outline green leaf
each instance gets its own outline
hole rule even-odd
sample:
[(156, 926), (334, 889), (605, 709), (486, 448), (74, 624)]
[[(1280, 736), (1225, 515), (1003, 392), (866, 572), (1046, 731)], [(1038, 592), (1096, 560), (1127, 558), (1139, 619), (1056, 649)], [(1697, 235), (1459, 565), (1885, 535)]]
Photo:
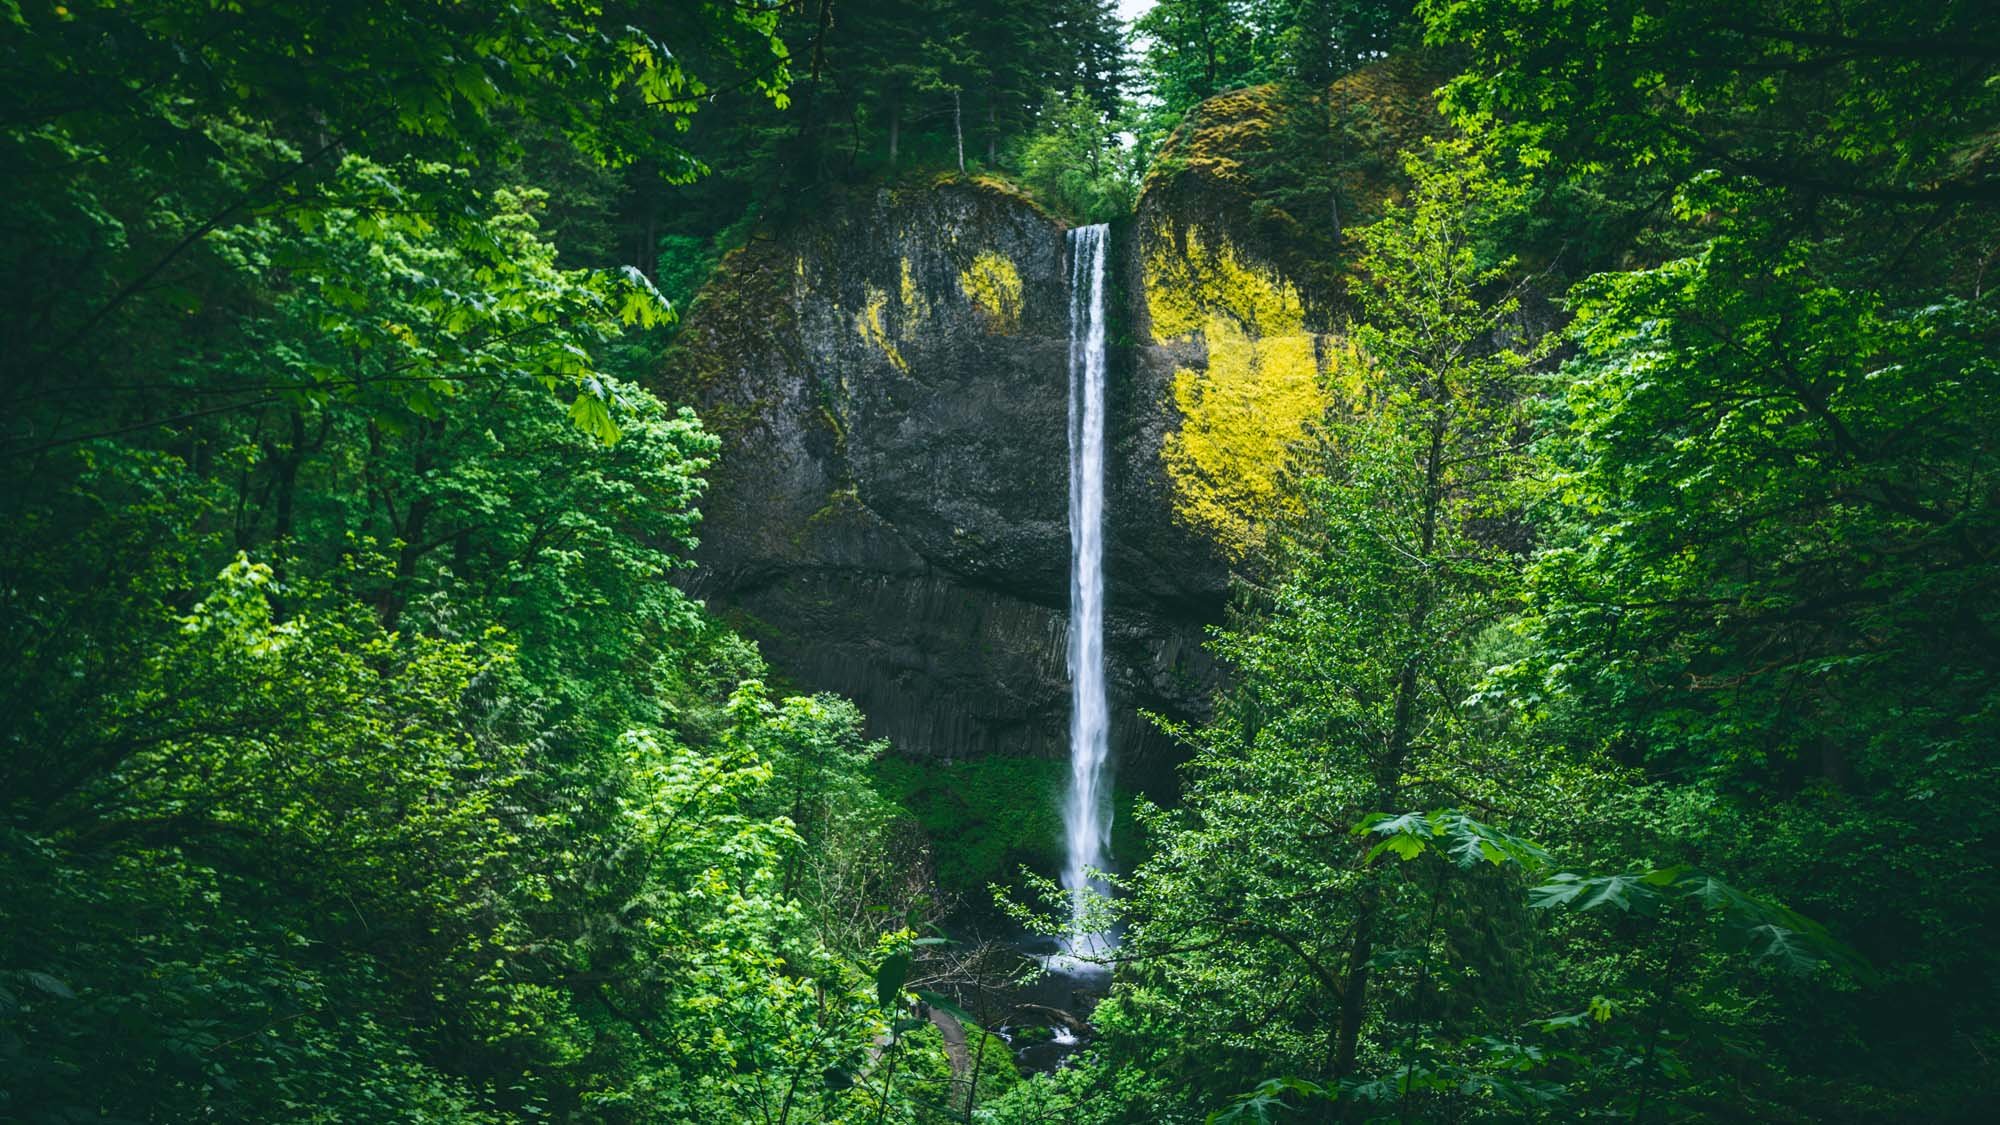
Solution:
[(1373, 834), (1378, 835), (1415, 834), (1427, 837), (1435, 834), (1429, 816), (1421, 811), (1402, 814), (1374, 813), (1362, 818), (1353, 831), (1357, 835)]
[(1455, 810), (1447, 810), (1434, 816), (1442, 823), (1442, 833), (1451, 843), (1450, 852), (1461, 867), (1470, 868), (1483, 861), (1495, 866), (1501, 866), (1511, 863), (1530, 869), (1547, 867), (1553, 858), (1537, 844), (1483, 823)]
[(1427, 849), (1427, 842), (1437, 831), (1430, 815), (1419, 811), (1397, 815), (1378, 813), (1364, 817), (1353, 830), (1356, 835), (1378, 835), (1387, 837), (1365, 853), (1364, 862), (1371, 863), (1385, 851), (1393, 852), (1404, 861), (1414, 860)]
[(1287, 1094), (1294, 1094), (1306, 1099), (1335, 1096), (1325, 1087), (1301, 1078), (1280, 1077), (1266, 1080), (1250, 1091), (1236, 1096), (1229, 1108), (1209, 1114), (1205, 1119), (1205, 1125), (1224, 1125), (1228, 1123), (1251, 1122), (1269, 1123), (1277, 1120), (1278, 1113), (1295, 1113), (1300, 1111), (1285, 1100)]
[(1612, 875), (1585, 880), (1584, 893), (1578, 905), (1581, 910), (1593, 910), (1607, 905), (1614, 906), (1623, 911), (1629, 911), (1634, 904), (1650, 899), (1653, 895), (1644, 882), (1643, 878), (1623, 875)]
[(977, 1022), (972, 1015), (948, 997), (938, 992), (927, 990), (917, 990), (916, 994), (921, 1000), (932, 1008), (944, 1012), (963, 1023), (971, 1024)]
[(1381, 842), (1367, 852), (1364, 858), (1364, 862), (1371, 862), (1385, 851), (1393, 852), (1404, 861), (1413, 860), (1423, 853), (1427, 846), (1424, 840), (1412, 835), (1397, 835)]
[(585, 433), (608, 445), (616, 443), (621, 435), (620, 429), (612, 417), (605, 400), (585, 390), (578, 393), (569, 410), (569, 417), (574, 424)]
[(1531, 908), (1546, 909), (1571, 903), (1583, 892), (1584, 886), (1582, 878), (1574, 873), (1561, 872), (1551, 877), (1549, 881), (1529, 890)]
[(876, 972), (876, 991), (879, 1005), (885, 1008), (899, 1006), (902, 989), (912, 963), (911, 955), (906, 951), (900, 951), (886, 957)]
[(29, 970), (22, 975), (39, 990), (62, 999), (74, 999), (75, 995), (69, 987), (57, 978), (45, 972)]
[(1594, 910), (1610, 905), (1623, 911), (1653, 905), (1659, 894), (1648, 886), (1644, 875), (1620, 875), (1585, 877), (1567, 871), (1554, 875), (1549, 881), (1530, 890), (1530, 906), (1540, 909), (1563, 905), (1572, 905), (1581, 910)]
[(1749, 944), (1757, 960), (1771, 960), (1788, 971), (1802, 974), (1810, 971), (1823, 960), (1815, 950), (1811, 949), (1799, 932), (1771, 923), (1751, 927), (1749, 931)]

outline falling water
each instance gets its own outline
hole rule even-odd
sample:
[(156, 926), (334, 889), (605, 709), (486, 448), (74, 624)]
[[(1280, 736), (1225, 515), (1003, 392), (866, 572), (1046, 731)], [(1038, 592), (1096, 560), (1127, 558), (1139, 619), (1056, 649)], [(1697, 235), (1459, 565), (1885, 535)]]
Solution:
[(1069, 664), (1072, 678), (1071, 777), (1064, 809), (1067, 854), (1062, 883), (1078, 900), (1078, 917), (1064, 951), (1073, 954), (1103, 947), (1110, 935), (1084, 934), (1080, 908), (1084, 890), (1094, 887), (1089, 871), (1104, 869), (1111, 827), (1111, 808), (1106, 780), (1109, 718), (1104, 676), (1103, 562), (1106, 360), (1105, 287), (1107, 226), (1099, 224), (1069, 232), (1071, 267), (1069, 388), (1069, 520), (1072, 551), (1070, 597)]

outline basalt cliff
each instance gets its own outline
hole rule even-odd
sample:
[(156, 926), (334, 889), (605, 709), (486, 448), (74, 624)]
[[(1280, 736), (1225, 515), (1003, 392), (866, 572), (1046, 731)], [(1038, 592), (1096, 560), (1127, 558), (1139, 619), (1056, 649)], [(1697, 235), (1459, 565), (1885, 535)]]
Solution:
[[(1069, 305), (1062, 222), (999, 180), (955, 176), (843, 194), (804, 221), (762, 233), (728, 258), (691, 308), (667, 376), (670, 399), (694, 404), (725, 446), (711, 480), (692, 590), (762, 647), (774, 667), (803, 687), (851, 696), (902, 754), (946, 760), (990, 754), (1062, 757), (1068, 721), (1067, 420)], [(1206, 630), (1223, 618), (1231, 572), (1263, 534), (1286, 462), (1338, 380), (1355, 377), (1338, 329), (1339, 303), (1297, 258), (1285, 224), (1323, 221), (1252, 207), (1254, 157), (1272, 127), (1269, 92), (1252, 89), (1212, 99), (1172, 142), (1132, 216), (1113, 225), (1106, 548), (1107, 652), (1114, 757), (1141, 770), (1169, 758), (1165, 740), (1140, 712), (1199, 718), (1222, 671), (1202, 646)], [(1379, 101), (1428, 105), (1418, 74), (1364, 72), (1346, 82)], [(1357, 162), (1348, 213), (1356, 222), (1395, 190), (1392, 176)], [(1401, 109), (1367, 119), (1398, 139), (1422, 125), (1423, 113)]]

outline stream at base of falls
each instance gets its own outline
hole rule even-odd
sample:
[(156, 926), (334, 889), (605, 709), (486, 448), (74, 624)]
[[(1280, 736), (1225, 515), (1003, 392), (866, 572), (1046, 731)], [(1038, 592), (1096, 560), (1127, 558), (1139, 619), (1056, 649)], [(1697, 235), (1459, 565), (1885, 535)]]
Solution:
[(1020, 933), (989, 947), (1002, 962), (985, 964), (989, 983), (1008, 977), (1018, 978), (981, 987), (959, 986), (945, 988), (959, 1004), (1008, 1044), (1020, 1069), (1030, 1072), (1052, 1071), (1089, 1044), (1093, 1036), (1089, 1020), (1108, 991), (1112, 978), (1103, 966), (1077, 963), (1058, 938)]

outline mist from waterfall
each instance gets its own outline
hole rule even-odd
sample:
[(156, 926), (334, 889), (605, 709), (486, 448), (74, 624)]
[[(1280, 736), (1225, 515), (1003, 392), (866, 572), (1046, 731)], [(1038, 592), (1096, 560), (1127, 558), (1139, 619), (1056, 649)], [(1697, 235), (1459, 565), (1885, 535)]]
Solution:
[(1107, 361), (1105, 291), (1108, 226), (1101, 224), (1074, 229), (1067, 235), (1070, 253), (1069, 458), (1069, 522), (1071, 541), (1069, 664), (1072, 679), (1071, 776), (1064, 807), (1066, 858), (1061, 882), (1078, 900), (1072, 933), (1064, 945), (1068, 954), (1087, 953), (1108, 947), (1110, 935), (1083, 933), (1081, 891), (1104, 888), (1088, 872), (1105, 869), (1113, 815), (1108, 782), (1109, 718), (1104, 669), (1104, 595), (1103, 544)]

